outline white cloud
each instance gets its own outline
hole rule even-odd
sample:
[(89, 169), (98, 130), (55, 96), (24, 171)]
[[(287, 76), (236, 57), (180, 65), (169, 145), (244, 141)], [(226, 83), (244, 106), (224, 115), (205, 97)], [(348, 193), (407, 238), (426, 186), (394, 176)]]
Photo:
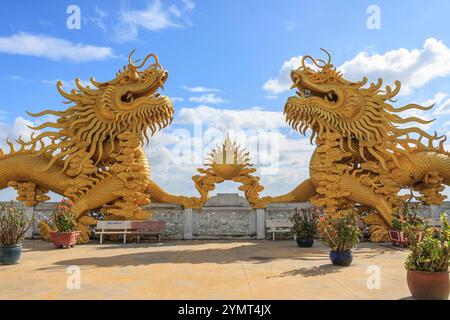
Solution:
[(443, 115), (450, 114), (450, 99), (445, 100), (446, 97), (447, 99), (448, 94), (444, 93), (437, 93), (434, 98), (428, 101), (426, 105), (429, 105), (434, 104), (438, 106), (435, 109), (434, 115)]
[[(403, 118), (414, 117), (420, 118), (424, 120), (432, 120), (430, 112), (431, 111), (427, 111), (415, 109), (412, 109), (404, 111), (399, 115)], [(429, 107), (433, 105), (437, 105), (441, 103), (447, 95), (447, 94), (439, 92), (433, 97), (429, 99), (423, 101), (417, 102), (413, 102), (425, 107)], [(434, 122), (428, 124), (414, 123), (415, 124), (409, 123), (399, 125), (400, 128), (405, 127), (410, 127), (413, 125), (427, 132), (434, 124)], [(434, 115), (438, 114), (435, 110)]]
[(4, 77), (4, 79), (10, 80), (13, 81), (19, 81), (24, 80), (24, 77), (19, 75), (12, 75)]
[(219, 96), (213, 93), (209, 93), (199, 96), (190, 97), (189, 100), (189, 101), (198, 103), (203, 104), (221, 104), (226, 102), (226, 100), (225, 100)]
[(429, 38), (425, 40), (422, 48), (409, 50), (404, 48), (389, 51), (383, 54), (374, 54), (370, 55), (366, 52), (361, 52), (352, 59), (344, 63), (339, 69), (342, 70), (347, 78), (353, 81), (359, 81), (363, 76), (367, 76), (372, 80), (382, 77), (386, 83), (392, 83), (396, 80), (402, 81), (402, 94), (411, 94), (416, 89), (422, 87), (435, 78), (442, 77), (450, 75), (450, 50), (443, 42), (433, 38)]
[[(160, 31), (169, 28), (183, 28), (185, 24), (182, 19), (183, 18), (183, 13), (178, 6), (172, 4), (168, 7), (165, 7), (160, 0), (154, 0), (148, 4), (147, 7), (143, 9), (130, 9), (128, 0), (123, 2), (119, 17), (119, 21), (114, 28), (115, 32), (115, 39), (122, 41), (132, 41), (137, 39), (140, 29), (151, 31)], [(183, 1), (185, 10), (191, 11), (195, 6), (195, 4), (188, 2), (190, 10), (188, 9), (185, 1)]]
[(159, 0), (155, 0), (144, 10), (132, 10), (128, 12), (124, 12), (122, 17), (125, 22), (132, 24), (138, 27), (153, 31), (158, 31), (170, 27), (177, 27), (178, 25), (171, 21), (170, 17), (167, 12), (162, 9), (162, 5)]
[(107, 31), (106, 20), (108, 18), (108, 14), (105, 10), (101, 9), (97, 6), (96, 5), (94, 9), (95, 15), (96, 16), (92, 16), (85, 19), (85, 20), (87, 23), (91, 22), (94, 24), (104, 32), (106, 32)]
[[(188, 162), (179, 163), (179, 158), (177, 144), (182, 143), (179, 134), (176, 130), (170, 131), (162, 131), (155, 135), (146, 151), (149, 156), (152, 167), (152, 179), (170, 192), (193, 196), (199, 196), (193, 185), (191, 177), (199, 173), (195, 169), (203, 167), (202, 156), (197, 157), (197, 161), (193, 158), (196, 148), (193, 143), (201, 146), (199, 150), (205, 156), (215, 145), (222, 142), (226, 131), (230, 131), (232, 139), (249, 151), (251, 160), (257, 170), (255, 174), (261, 177), (261, 183), (265, 186), (264, 195), (277, 195), (289, 192), (309, 176), (308, 166), (314, 147), (310, 145), (309, 140), (296, 134), (291, 138), (274, 128), (270, 130), (264, 130), (264, 127), (273, 127), (274, 124), (263, 124), (260, 128), (261, 121), (257, 121), (252, 128), (247, 123), (242, 123), (236, 118), (232, 117), (233, 125), (238, 128), (230, 129), (214, 118), (222, 116), (219, 110), (210, 110), (208, 128), (201, 132), (200, 136), (194, 137), (188, 134), (187, 141)], [(223, 183), (216, 186), (216, 190), (212, 191), (211, 195), (220, 192), (228, 192), (239, 193), (237, 183)], [(211, 128), (219, 130), (220, 135), (214, 136), (214, 140), (208, 139), (212, 137), (208, 133)], [(239, 115), (251, 114), (253, 110), (242, 110)], [(193, 125), (196, 118), (190, 118), (185, 124)], [(181, 124), (178, 118), (174, 122), (174, 126)], [(206, 109), (196, 110), (195, 115)], [(273, 116), (270, 112), (266, 112), (267, 117)], [(219, 127), (215, 126), (219, 122)], [(268, 141), (269, 145), (265, 146)]]
[(5, 152), (9, 149), (6, 144), (6, 140), (9, 138), (12, 143), (21, 136), (24, 140), (29, 139), (33, 130), (27, 127), (35, 125), (32, 122), (21, 117), (17, 117), (14, 121), (14, 123), (0, 122), (0, 148), (3, 148)]
[[(450, 75), (450, 50), (443, 42), (433, 38), (426, 39), (422, 48), (409, 50), (402, 48), (390, 51), (383, 54), (370, 54), (367, 52), (361, 52), (351, 59), (343, 63), (338, 69), (344, 72), (344, 76), (348, 79), (354, 81), (360, 81), (364, 76), (368, 76), (370, 80), (374, 81), (381, 77), (384, 79), (386, 84), (392, 84), (396, 80), (400, 80), (402, 84), (401, 94), (410, 94), (416, 89), (424, 86), (433, 79)], [(290, 74), (291, 70), (296, 69), (300, 66), (301, 55), (284, 62), (277, 77), (269, 79), (263, 86), (263, 89), (273, 94), (280, 94), (289, 91), (291, 84)]]
[[(76, 88), (76, 85), (74, 80), (66, 80), (56, 79), (54, 80), (42, 80), (41, 82), (48, 85), (55, 86), (57, 86), (56, 85), (58, 81), (62, 81), (64, 89), (69, 90)], [(80, 84), (85, 87), (89, 85), (92, 89), (93, 86), (92, 83), (88, 80), (80, 80)]]
[(297, 23), (293, 22), (285, 22), (284, 25), (286, 30), (288, 31), (292, 31), (296, 29), (297, 27)]
[(265, 82), (262, 89), (271, 93), (271, 95), (275, 95), (283, 93), (289, 91), (290, 87), (292, 83), (290, 76), (290, 72), (295, 69), (299, 67), (301, 63), (302, 56), (293, 57), (289, 60), (284, 62), (281, 68), (277, 77), (276, 78), (272, 78)]
[(195, 7), (196, 6), (194, 1), (190, 0), (182, 0), (183, 4), (184, 4), (184, 8), (187, 10), (193, 10)]
[(178, 97), (170, 97), (170, 100), (173, 102), (183, 102), (184, 100), (184, 98)]
[(426, 100), (421, 103), (423, 106), (427, 106), (436, 105), (440, 104), (448, 95), (447, 93), (438, 92), (433, 98), (429, 99)]
[(201, 86), (196, 86), (192, 87), (186, 86), (182, 86), (183, 89), (190, 92), (195, 93), (199, 93), (216, 92), (221, 92), (221, 90), (217, 89), (209, 88)]
[(183, 108), (180, 110), (176, 119), (176, 123), (183, 124), (194, 124), (192, 123), (200, 122), (206, 125), (217, 128), (221, 130), (232, 129), (246, 129), (250, 128), (263, 129), (273, 129), (287, 126), (282, 112), (267, 111), (256, 108), (240, 110), (222, 109), (218, 109), (203, 105), (195, 108)]
[[(152, 138), (149, 146), (145, 147), (145, 151), (149, 157), (152, 170), (152, 179), (167, 191), (176, 194), (198, 196), (191, 177), (198, 174), (196, 169), (203, 166), (202, 159), (188, 163), (176, 163), (175, 145), (182, 143), (176, 126), (193, 125), (198, 119), (202, 119), (206, 125), (212, 128), (222, 129), (222, 134), (227, 129), (235, 128), (235, 132), (241, 132), (248, 133), (245, 137), (232, 135), (238, 143), (246, 147), (260, 144), (266, 140), (268, 134), (277, 147), (273, 150), (269, 148), (259, 148), (255, 151), (250, 148), (252, 161), (257, 169), (256, 175), (261, 176), (261, 183), (266, 187), (262, 195), (276, 195), (288, 192), (309, 176), (308, 165), (314, 147), (306, 139), (295, 133), (293, 138), (281, 133), (277, 129), (284, 129), (286, 125), (281, 112), (265, 111), (257, 108), (242, 110), (223, 110), (206, 107), (199, 107), (191, 109), (183, 108), (174, 122), (173, 126), (159, 132)], [(37, 125), (43, 120), (32, 122), (20, 117), (15, 119), (14, 123), (0, 123), (0, 143), (4, 148), (7, 135), (12, 139), (17, 139), (20, 135), (28, 139), (32, 131), (27, 125)], [(218, 192), (238, 192), (236, 183), (225, 183), (218, 186), (211, 194)], [(203, 130), (203, 135), (199, 137), (192, 137), (192, 143), (198, 143), (201, 139), (206, 153), (210, 151), (209, 144), (214, 145), (204, 137), (208, 135)], [(277, 159), (275, 172), (267, 165), (273, 158)], [(3, 190), (0, 197), (4, 198), (6, 194)]]
[(441, 115), (446, 114), (446, 115), (450, 114), (450, 99), (448, 99), (440, 105), (439, 106), (435, 113), (437, 115)]
[(171, 5), (169, 8), (169, 12), (170, 12), (176, 16), (176, 17), (180, 17), (181, 16), (181, 12), (177, 6), (175, 5)]
[(43, 35), (32, 34), (23, 32), (18, 33), (7, 37), (0, 37), (0, 52), (8, 54), (42, 57), (57, 61), (62, 60), (78, 63), (86, 62), (94, 60), (103, 60), (108, 58), (115, 57), (113, 53), (113, 49), (109, 47), (103, 47), (78, 43), (74, 43), (64, 39)]

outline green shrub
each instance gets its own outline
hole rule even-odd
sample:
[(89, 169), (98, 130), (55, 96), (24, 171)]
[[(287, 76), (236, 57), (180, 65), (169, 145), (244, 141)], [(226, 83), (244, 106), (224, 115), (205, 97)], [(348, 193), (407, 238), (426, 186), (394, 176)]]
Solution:
[(304, 209), (300, 209), (299, 213), (296, 207), (294, 215), (290, 219), (293, 225), (292, 230), (296, 237), (302, 239), (308, 239), (313, 238), (316, 233), (319, 215), (319, 211), (314, 208)]
[(347, 215), (335, 218), (329, 215), (325, 217), (323, 217), (319, 220), (318, 229), (322, 239), (333, 251), (345, 252), (351, 250), (359, 241), (360, 230), (357, 225), (357, 219), (356, 214), (353, 212)]
[(58, 232), (74, 232), (77, 222), (77, 216), (75, 212), (73, 212), (73, 203), (69, 200), (63, 199), (56, 207), (53, 212), (52, 217), (52, 221), (54, 225)]
[(420, 204), (415, 204), (406, 203), (400, 207), (398, 211), (395, 214), (392, 220), (392, 225), (394, 229), (399, 231), (403, 231), (407, 228), (411, 229), (412, 228), (418, 229), (423, 228), (425, 224), (424, 219), (420, 215)]
[(27, 231), (31, 226), (34, 220), (34, 215), (30, 220), (27, 216), (26, 212), (21, 208), (17, 208), (9, 207), (3, 204), (0, 204), (0, 244), (7, 246), (13, 245), (20, 244), (24, 238)]
[(438, 230), (435, 228), (428, 228), (426, 229), (422, 240), (410, 246), (408, 256), (405, 263), (405, 269), (413, 271), (440, 272), (448, 272), (449, 262), (450, 232), (448, 222), (448, 218), (446, 214), (441, 214), (442, 230)]

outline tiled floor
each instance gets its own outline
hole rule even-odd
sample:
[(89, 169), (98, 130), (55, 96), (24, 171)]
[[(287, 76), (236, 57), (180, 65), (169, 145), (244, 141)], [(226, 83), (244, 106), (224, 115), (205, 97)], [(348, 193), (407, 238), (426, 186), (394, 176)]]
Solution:
[[(411, 297), (406, 282), (406, 272), (403, 265), (407, 252), (403, 249), (362, 242), (354, 252), (354, 259), (351, 267), (333, 267), (328, 258), (329, 250), (317, 241), (311, 249), (298, 248), (295, 241), (169, 241), (162, 244), (149, 243), (124, 245), (116, 243), (81, 245), (71, 249), (55, 249), (52, 244), (37, 240), (24, 242), (24, 252), (20, 264), (11, 266), (0, 266), (0, 299), (401, 299)], [(68, 289), (67, 283), (73, 284), (74, 274), (67, 271), (68, 266), (79, 266), (81, 289)], [(369, 289), (367, 283), (376, 278), (372, 270), (379, 271), (381, 289)]]

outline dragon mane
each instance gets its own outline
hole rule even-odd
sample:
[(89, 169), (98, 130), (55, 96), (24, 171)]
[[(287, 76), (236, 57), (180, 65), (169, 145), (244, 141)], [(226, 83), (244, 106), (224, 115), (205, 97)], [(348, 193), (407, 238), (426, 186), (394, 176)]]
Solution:
[[(360, 82), (351, 82), (345, 79), (342, 73), (332, 65), (329, 53), (322, 49), (328, 54), (328, 61), (305, 56), (299, 69), (292, 72), (291, 76), (294, 82), (293, 86), (303, 90), (307, 88), (306, 81), (320, 88), (336, 88), (336, 90), (320, 93), (329, 102), (336, 102), (338, 98), (343, 99), (341, 106), (335, 110), (331, 110), (317, 99), (311, 99), (311, 103), (305, 98), (295, 96), (288, 99), (285, 108), (285, 113), (288, 123), (296, 130), (304, 134), (308, 128), (312, 130), (311, 143), (315, 136), (322, 137), (325, 132), (338, 132), (340, 136), (339, 141), (342, 150), (346, 149), (354, 152), (355, 141), (362, 159), (366, 161), (368, 156), (372, 156), (379, 161), (382, 166), (387, 169), (386, 159), (391, 159), (398, 166), (398, 155), (404, 155), (408, 158), (410, 152), (416, 150), (430, 150), (444, 152), (443, 145), (446, 140), (445, 136), (430, 135), (416, 126), (398, 126), (415, 123), (428, 124), (435, 120), (428, 121), (415, 117), (409, 117), (403, 118), (399, 113), (412, 109), (421, 110), (429, 110), (434, 106), (424, 107), (417, 104), (410, 104), (397, 108), (393, 107), (389, 102), (396, 102), (392, 99), (399, 93), (401, 86), (400, 81), (395, 81), (395, 89), (388, 85), (382, 90), (383, 81), (380, 77), (376, 83), (371, 83), (369, 87), (364, 88), (368, 81), (366, 77)], [(310, 59), (315, 66), (317, 71), (305, 64), (306, 59)], [(340, 97), (333, 96), (338, 92), (344, 94)], [(435, 141), (439, 141), (438, 147), (434, 146)], [(426, 144), (422, 143), (423, 139), (428, 140)]]
[[(30, 129), (41, 130), (50, 128), (57, 129), (53, 131), (45, 131), (36, 136), (32, 135), (31, 140), (25, 143), (20, 137), (17, 142), (23, 146), (32, 146), (32, 150), (40, 143), (40, 148), (34, 155), (51, 155), (47, 170), (57, 161), (64, 160), (63, 171), (67, 168), (70, 162), (78, 158), (82, 157), (79, 169), (75, 174), (79, 173), (85, 164), (95, 155), (96, 165), (104, 158), (104, 142), (108, 142), (110, 146), (110, 152), (114, 151), (117, 136), (126, 131), (130, 132), (139, 137), (142, 143), (144, 139), (149, 143), (148, 128), (152, 135), (158, 130), (165, 127), (172, 122), (173, 108), (170, 99), (154, 94), (136, 107), (125, 110), (117, 106), (115, 96), (118, 89), (125, 84), (131, 86), (136, 79), (144, 79), (151, 85), (153, 81), (160, 81), (157, 85), (162, 87), (163, 83), (157, 76), (163, 72), (156, 56), (152, 54), (146, 57), (139, 67), (130, 61), (134, 50), (129, 56), (129, 64), (117, 73), (115, 79), (101, 84), (93, 78), (89, 79), (94, 87), (83, 86), (78, 78), (74, 81), (77, 88), (68, 93), (62, 89), (62, 82), (58, 81), (57, 89), (60, 94), (69, 101), (64, 104), (74, 104), (63, 111), (46, 110), (35, 114), (27, 113), (31, 116), (38, 117), (48, 115), (58, 117), (55, 121), (46, 122)], [(142, 71), (137, 70), (143, 66), (151, 56), (157, 61)], [(44, 144), (44, 140), (50, 140), (49, 144)]]

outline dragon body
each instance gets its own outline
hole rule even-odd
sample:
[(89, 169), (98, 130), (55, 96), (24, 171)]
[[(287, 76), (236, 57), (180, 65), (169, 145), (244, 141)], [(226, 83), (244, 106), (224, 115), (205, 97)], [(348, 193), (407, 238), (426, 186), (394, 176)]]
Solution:
[[(17, 199), (29, 206), (48, 200), (47, 192), (52, 191), (74, 201), (74, 211), (78, 217), (78, 230), (82, 231), (81, 242), (87, 242), (89, 238), (89, 229), (87, 225), (96, 223), (94, 218), (85, 215), (92, 210), (101, 208), (101, 212), (111, 219), (146, 219), (150, 214), (139, 207), (152, 201), (186, 204), (192, 203), (192, 199), (169, 194), (151, 180), (149, 163), (142, 147), (155, 132), (171, 123), (174, 112), (170, 99), (157, 93), (167, 80), (168, 73), (160, 65), (157, 56), (150, 54), (138, 65), (139, 60), (132, 62), (132, 52), (129, 57), (129, 64), (118, 72), (113, 80), (101, 83), (91, 78), (92, 86), (83, 86), (78, 79), (74, 80), (77, 88), (68, 93), (64, 91), (61, 82), (57, 82), (57, 89), (70, 106), (63, 111), (47, 110), (30, 116), (37, 117), (45, 116), (54, 119), (32, 128), (35, 132), (29, 141), (18, 138), (19, 149), (8, 140), (10, 151), (6, 152), (0, 149), (0, 190), (9, 186), (15, 188), (19, 195)], [(41, 221), (40, 229), (43, 236), (47, 239), (52, 227)], [(153, 63), (144, 68), (149, 59), (153, 59)]]
[[(18, 138), (18, 149), (8, 140), (9, 153), (0, 149), (0, 190), (10, 186), (18, 191), (18, 200), (29, 206), (48, 200), (47, 192), (51, 191), (73, 200), (78, 220), (77, 228), (82, 232), (80, 243), (89, 241), (89, 225), (97, 223), (95, 219), (87, 214), (93, 210), (100, 209), (107, 219), (146, 219), (150, 214), (139, 207), (152, 201), (180, 204), (192, 208), (201, 207), (206, 197), (196, 198), (171, 195), (158, 186), (150, 177), (150, 167), (143, 148), (150, 136), (171, 123), (174, 112), (170, 99), (157, 93), (167, 80), (168, 73), (160, 65), (157, 57), (151, 53), (142, 61), (132, 61), (132, 52), (125, 67), (117, 73), (114, 79), (101, 83), (91, 78), (92, 86), (84, 86), (76, 79), (76, 89), (65, 93), (60, 82), (56, 83), (59, 93), (67, 100), (68, 108), (62, 111), (47, 110), (30, 116), (53, 119), (33, 128), (35, 132), (28, 141)], [(296, 130), (304, 134), (311, 129), (311, 142), (317, 145), (310, 162), (310, 177), (287, 194), (260, 199), (258, 193), (262, 188), (257, 184), (256, 194), (252, 195), (258, 205), (264, 206), (270, 202), (310, 202), (332, 215), (344, 214), (358, 204), (369, 209), (370, 213), (363, 219), (370, 225), (372, 241), (385, 241), (394, 214), (405, 200), (399, 193), (406, 188), (420, 193), (419, 199), (428, 204), (438, 205), (446, 198), (441, 193), (446, 185), (450, 185), (450, 158), (444, 147), (445, 137), (429, 134), (411, 123), (427, 124), (431, 122), (416, 117), (403, 115), (410, 110), (427, 110), (431, 108), (413, 104), (397, 108), (391, 105), (401, 86), (397, 80), (394, 87), (382, 88), (383, 80), (367, 85), (367, 77), (359, 82), (348, 81), (330, 62), (305, 56), (300, 67), (291, 73), (293, 88), (297, 88), (297, 95), (289, 98), (284, 109), (287, 122)], [(41, 234), (47, 239), (52, 228), (42, 221), (40, 225)], [(150, 58), (153, 63), (145, 67)], [(208, 185), (204, 193), (211, 189)]]
[(310, 201), (314, 206), (323, 207), (327, 214), (341, 215), (358, 204), (371, 211), (364, 219), (370, 226), (372, 241), (384, 241), (388, 239), (387, 231), (391, 226), (393, 215), (407, 198), (398, 194), (403, 189), (420, 192), (418, 199), (427, 204), (438, 205), (446, 198), (441, 192), (445, 185), (450, 185), (450, 156), (444, 149), (445, 136), (430, 135), (420, 128), (417, 124), (427, 124), (431, 122), (412, 116), (402, 116), (409, 110), (428, 110), (432, 108), (413, 104), (395, 108), (391, 103), (400, 90), (401, 84), (396, 80), (394, 88), (388, 86), (382, 88), (383, 80), (367, 85), (369, 79), (365, 78), (358, 82), (349, 82), (330, 62), (331, 56), (324, 50), (328, 55), (328, 61), (305, 56), (300, 67), (291, 72), (292, 85), (291, 89), (297, 88), (296, 95), (288, 98), (284, 111), (288, 123), (296, 130), (304, 135), (309, 128), (311, 132), (311, 142), (317, 145), (310, 162), (310, 177), (289, 193), (281, 196), (270, 198), (270, 202)]

